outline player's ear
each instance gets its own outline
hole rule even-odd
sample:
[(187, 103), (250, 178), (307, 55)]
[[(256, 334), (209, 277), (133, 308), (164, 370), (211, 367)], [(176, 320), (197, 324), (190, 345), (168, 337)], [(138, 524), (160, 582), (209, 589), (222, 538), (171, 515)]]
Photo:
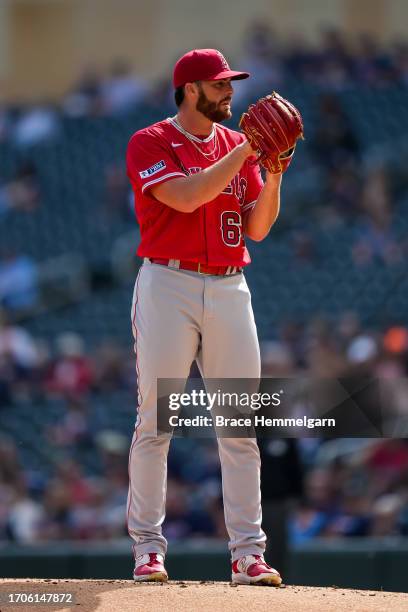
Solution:
[(191, 83), (186, 83), (185, 86), (185, 94), (187, 95), (198, 96), (199, 94), (199, 86), (197, 82), (193, 82)]

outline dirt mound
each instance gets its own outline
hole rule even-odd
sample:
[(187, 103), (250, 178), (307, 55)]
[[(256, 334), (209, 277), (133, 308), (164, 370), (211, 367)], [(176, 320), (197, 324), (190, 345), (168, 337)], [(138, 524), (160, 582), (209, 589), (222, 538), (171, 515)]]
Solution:
[[(2, 579), (0, 583), (0, 612), (45, 611), (50, 610), (88, 612), (98, 611), (115, 612), (143, 612), (150, 610), (161, 612), (238, 612), (261, 612), (266, 609), (275, 612), (406, 612), (408, 608), (408, 594), (347, 589), (294, 586), (271, 587), (237, 586), (224, 582), (208, 582), (170, 581), (166, 584), (136, 584), (127, 580), (70, 580)], [(41, 602), (41, 595), (73, 593), (73, 602), (68, 604), (66, 596), (61, 603), (21, 603), (17, 605), (7, 603), (6, 595), (11, 593), (24, 593), (26, 597), (21, 596), (20, 600), (27, 600), (30, 593)]]

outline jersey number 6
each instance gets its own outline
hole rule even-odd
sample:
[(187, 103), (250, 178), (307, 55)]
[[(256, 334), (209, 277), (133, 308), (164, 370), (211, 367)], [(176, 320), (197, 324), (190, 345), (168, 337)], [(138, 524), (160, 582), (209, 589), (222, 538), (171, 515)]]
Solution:
[(221, 229), (223, 242), (230, 247), (234, 247), (238, 246), (241, 242), (242, 230), (242, 226), (241, 215), (236, 211), (224, 211), (221, 215)]

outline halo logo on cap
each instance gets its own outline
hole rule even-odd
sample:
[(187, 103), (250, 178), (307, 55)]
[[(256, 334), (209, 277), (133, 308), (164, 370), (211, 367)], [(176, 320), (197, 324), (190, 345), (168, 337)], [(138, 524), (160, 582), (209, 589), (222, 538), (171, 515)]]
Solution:
[(227, 71), (231, 69), (230, 68), (227, 61), (220, 51), (216, 50), (216, 52), (220, 59), (222, 64), (223, 69)]

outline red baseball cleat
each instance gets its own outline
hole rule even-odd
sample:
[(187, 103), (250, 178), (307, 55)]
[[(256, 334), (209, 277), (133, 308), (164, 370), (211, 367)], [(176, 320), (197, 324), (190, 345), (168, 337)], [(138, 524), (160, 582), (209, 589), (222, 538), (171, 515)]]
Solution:
[(164, 567), (164, 559), (162, 555), (158, 553), (147, 553), (136, 558), (136, 563), (133, 575), (134, 580), (138, 582), (146, 581), (159, 582), (166, 582), (168, 579), (168, 575)]
[(232, 582), (237, 584), (256, 585), (280, 586), (282, 579), (278, 571), (267, 564), (262, 556), (258, 555), (247, 555), (232, 563)]

